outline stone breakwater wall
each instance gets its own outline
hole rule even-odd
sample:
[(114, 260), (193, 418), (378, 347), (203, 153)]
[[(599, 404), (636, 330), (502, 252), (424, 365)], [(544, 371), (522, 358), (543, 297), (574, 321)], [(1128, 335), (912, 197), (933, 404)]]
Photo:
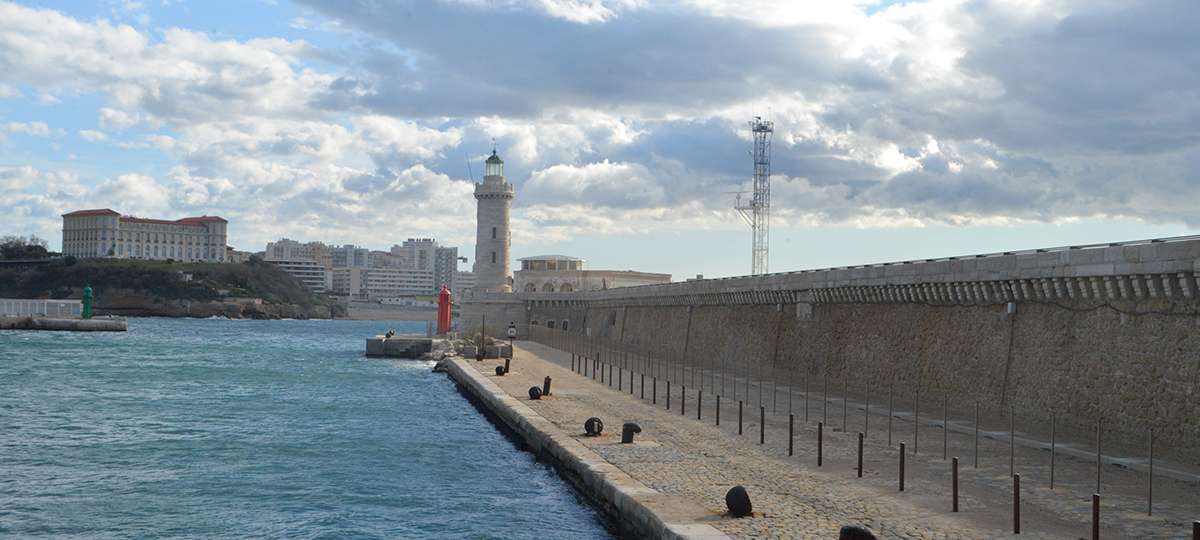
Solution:
[[(922, 414), (939, 417), (946, 399), (952, 416), (971, 419), (978, 402), (986, 429), (1008, 429), (1008, 414), (1015, 414), (1021, 431), (1048, 431), (1051, 414), (1056, 415), (1058, 434), (1091, 441), (1098, 421), (1102, 422), (1106, 449), (1144, 450), (1149, 428), (1154, 430), (1156, 453), (1200, 463), (1200, 236), (1138, 242), (1044, 249), (573, 293), (522, 293), (489, 300), (509, 304), (509, 316), (526, 315), (520, 323), (562, 328), (603, 338), (677, 368), (680, 362), (705, 374), (704, 390), (745, 397), (748, 378), (752, 401), (765, 386), (767, 399), (778, 399), (772, 390), (791, 386), (820, 392), (828, 378), (830, 395), (846, 394), (886, 406), (890, 393), (899, 408), (912, 409), (920, 399)], [(685, 371), (685, 380), (698, 381)]]

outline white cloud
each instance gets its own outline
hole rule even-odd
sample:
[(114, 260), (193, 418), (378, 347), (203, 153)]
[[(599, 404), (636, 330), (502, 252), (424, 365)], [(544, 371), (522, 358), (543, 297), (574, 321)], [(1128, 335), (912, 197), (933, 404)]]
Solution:
[(0, 124), (0, 130), (12, 134), (21, 134), (40, 137), (48, 137), (58, 132), (53, 130), (45, 123), (36, 121), (34, 122), (9, 122), (4, 124)]
[(88, 130), (80, 130), (79, 133), (80, 137), (88, 141), (94, 142), (107, 140), (108, 136), (104, 133), (96, 130)]
[(101, 107), (98, 113), (98, 123), (101, 128), (110, 129), (124, 129), (136, 125), (139, 121), (137, 115), (107, 107)]

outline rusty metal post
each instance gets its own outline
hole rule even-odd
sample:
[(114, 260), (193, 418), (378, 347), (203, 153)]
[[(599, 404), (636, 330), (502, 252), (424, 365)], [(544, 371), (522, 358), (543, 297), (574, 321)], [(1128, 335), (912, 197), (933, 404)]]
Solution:
[(1013, 530), (1014, 534), (1020, 534), (1020, 474), (1013, 474)]
[(952, 512), (959, 512), (959, 460), (957, 456), (952, 459)]
[(789, 413), (788, 430), (788, 456), (793, 456), (794, 444), (794, 415)]
[(857, 457), (857, 477), (862, 478), (863, 476), (863, 451), (864, 435), (861, 431), (859, 434), (858, 432)]
[(817, 463), (818, 467), (821, 467), (823, 463), (823, 422), (818, 422), (818, 428), (817, 432), (818, 436), (817, 455)]

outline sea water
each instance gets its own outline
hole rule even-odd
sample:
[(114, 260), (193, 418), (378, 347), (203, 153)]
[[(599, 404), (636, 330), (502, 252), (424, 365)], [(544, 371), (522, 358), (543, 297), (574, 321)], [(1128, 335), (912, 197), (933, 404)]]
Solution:
[(128, 333), (94, 333), (0, 331), (0, 536), (12, 537), (279, 538), (608, 538), (603, 524), (550, 469), (514, 447), (428, 362), (364, 358), (365, 338), (394, 328), (399, 333), (424, 331), (425, 323), (350, 321), (293, 321), (130, 319)]

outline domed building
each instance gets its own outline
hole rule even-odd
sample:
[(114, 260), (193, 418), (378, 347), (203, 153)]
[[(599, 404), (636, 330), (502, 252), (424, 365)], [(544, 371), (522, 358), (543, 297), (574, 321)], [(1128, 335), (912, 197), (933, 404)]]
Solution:
[(651, 273), (628, 270), (584, 270), (585, 261), (579, 258), (563, 255), (543, 255), (519, 259), (522, 267), (514, 273), (514, 291), (526, 293), (560, 293), (596, 290), (642, 285), (669, 283), (671, 279), (671, 274)]

